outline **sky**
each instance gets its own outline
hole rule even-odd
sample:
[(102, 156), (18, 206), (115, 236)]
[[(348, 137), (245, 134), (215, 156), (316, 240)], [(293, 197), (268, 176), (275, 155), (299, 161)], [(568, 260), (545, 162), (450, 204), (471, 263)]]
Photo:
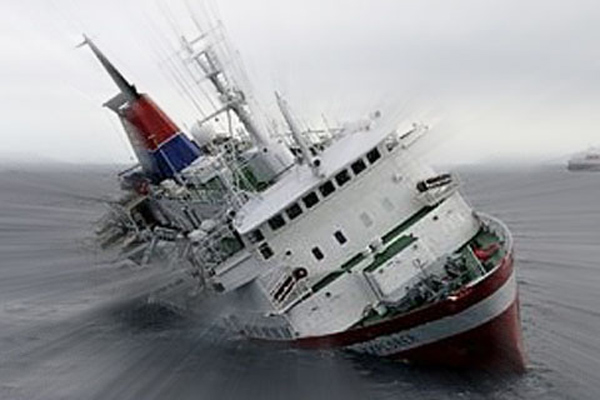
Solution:
[(431, 160), (441, 163), (512, 162), (529, 161), (549, 163), (561, 162), (572, 153), (600, 144), (600, 47), (600, 3), (596, 1), (510, 0), (369, 0), (254, 0), (214, 0), (202, 3), (191, 0), (31, 0), (25, 1), (4, 0), (0, 1), (0, 160), (125, 163), (133, 161), (131, 150), (116, 118), (101, 105), (116, 93), (116, 89), (87, 49), (75, 49), (85, 31), (137, 88), (147, 93), (184, 128), (200, 117), (168, 73), (174, 54), (173, 39), (178, 30), (191, 26), (185, 11), (215, 15), (225, 24), (231, 43), (240, 54), (263, 112), (276, 113), (273, 90), (281, 91), (306, 126), (319, 127), (324, 114), (330, 126), (361, 118), (378, 109), (402, 122), (420, 121), (431, 126), (428, 145)]

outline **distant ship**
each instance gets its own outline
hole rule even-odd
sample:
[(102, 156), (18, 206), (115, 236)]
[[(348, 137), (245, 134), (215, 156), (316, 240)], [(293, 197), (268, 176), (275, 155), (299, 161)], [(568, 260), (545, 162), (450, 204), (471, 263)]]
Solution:
[(568, 162), (567, 168), (571, 171), (600, 171), (600, 149), (591, 148), (584, 152), (574, 155)]
[[(119, 117), (140, 163), (119, 175), (125, 196), (114, 205), (97, 232), (104, 247), (119, 248), (124, 257), (144, 265), (162, 252), (173, 263), (181, 264), (208, 294), (222, 297), (228, 306), (222, 324), (234, 332), (251, 339), (307, 348), (337, 348), (414, 363), (471, 367), (490, 366), (522, 371), (525, 365), (511, 231), (499, 220), (473, 210), (458, 192), (459, 181), (453, 173), (439, 173), (420, 162), (414, 145), (428, 129), (420, 124), (406, 130), (379, 123), (380, 113), (374, 113), (370, 120), (340, 129), (328, 129), (324, 137), (311, 139), (294, 118), (285, 99), (275, 96), (286, 126), (278, 142), (249, 106), (247, 95), (226, 74), (218, 52), (201, 37), (181, 40), (184, 65), (203, 75), (195, 81), (212, 85), (216, 110), (194, 126), (189, 137), (147, 96), (130, 84), (89, 39), (85, 40), (121, 91), (105, 105)], [(213, 123), (218, 115), (228, 122), (227, 132), (217, 134)]]

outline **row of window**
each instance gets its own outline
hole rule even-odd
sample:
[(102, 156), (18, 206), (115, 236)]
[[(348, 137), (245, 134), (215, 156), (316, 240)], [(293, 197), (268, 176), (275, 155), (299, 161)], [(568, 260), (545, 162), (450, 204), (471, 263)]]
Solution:
[[(259, 251), (265, 260), (267, 260), (272, 257), (274, 253), (270, 246), (269, 246), (267, 242), (263, 242), (258, 248)], [(334, 237), (340, 245), (344, 245), (348, 240), (341, 230), (339, 230), (334, 233)], [(311, 251), (314, 257), (319, 261), (324, 258), (324, 254), (318, 246), (315, 246)]]
[[(334, 176), (332, 180), (328, 180), (322, 184), (315, 190), (302, 197), (301, 201), (306, 209), (312, 209), (320, 200), (317, 191), (321, 194), (322, 198), (326, 198), (336, 191), (336, 186), (333, 182), (334, 180), (338, 187), (342, 187), (352, 179), (351, 175), (348, 169), (343, 169)], [(289, 206), (284, 211), (290, 221), (299, 217), (304, 211), (299, 201)], [(273, 231), (277, 230), (286, 225), (286, 220), (282, 214), (277, 214), (266, 222)], [(367, 164), (361, 157), (349, 166), (355, 177), (367, 169)], [(381, 158), (381, 154), (376, 146), (364, 156), (371, 166)], [(259, 245), (258, 249), (262, 256), (266, 260), (272, 257), (274, 253), (270, 246), (266, 242)], [(265, 238), (260, 229), (256, 229), (248, 234), (248, 239), (253, 243), (261, 243)], [(346, 244), (347, 239), (341, 231), (335, 231), (334, 236), (340, 245)], [(324, 255), (318, 246), (312, 249), (313, 256), (319, 261), (323, 259)]]
[[(306, 209), (310, 209), (316, 205), (320, 200), (317, 191), (312, 191), (300, 199)], [(331, 179), (319, 186), (318, 191), (324, 199), (336, 191), (336, 186)], [(342, 187), (352, 179), (348, 169), (344, 169), (336, 174), (333, 179), (336, 183), (338, 187)], [(290, 221), (295, 219), (303, 213), (303, 210), (299, 203), (295, 202), (284, 211)], [(275, 231), (286, 225), (286, 221), (282, 214), (278, 214), (267, 221), (270, 228)], [(368, 168), (366, 163), (361, 157), (349, 166), (355, 177)], [(372, 165), (381, 158), (381, 154), (377, 148), (374, 148), (366, 154), (367, 161)]]

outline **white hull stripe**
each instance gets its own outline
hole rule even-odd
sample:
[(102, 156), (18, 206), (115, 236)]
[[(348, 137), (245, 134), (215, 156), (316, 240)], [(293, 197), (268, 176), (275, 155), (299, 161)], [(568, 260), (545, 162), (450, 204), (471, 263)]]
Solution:
[(470, 307), (457, 314), (446, 317), (386, 336), (381, 336), (366, 342), (358, 343), (345, 347), (350, 350), (381, 356), (387, 356), (412, 349), (463, 333), (482, 325), (500, 315), (510, 307), (516, 299), (517, 289), (515, 272), (513, 272), (508, 280), (497, 290), (493, 294)]

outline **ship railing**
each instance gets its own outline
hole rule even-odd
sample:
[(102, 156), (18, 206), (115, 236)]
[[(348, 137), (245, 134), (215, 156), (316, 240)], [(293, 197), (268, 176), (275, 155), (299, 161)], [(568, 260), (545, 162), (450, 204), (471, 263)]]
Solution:
[(171, 242), (175, 241), (178, 237), (179, 232), (177, 230), (171, 229), (164, 227), (159, 227), (161, 226), (154, 228), (153, 232), (155, 237), (160, 240), (167, 241), (171, 241)]
[(226, 150), (221, 149), (218, 154), (214, 155), (211, 162), (206, 168), (205, 172), (211, 176), (209, 180), (203, 180), (192, 171), (189, 171), (183, 175), (183, 183), (178, 183), (173, 181), (156, 186), (151, 187), (152, 194), (158, 198), (165, 198), (173, 200), (181, 200), (201, 206), (225, 205), (231, 209), (239, 209), (252, 197), (245, 188), (251, 186), (248, 182), (244, 181), (245, 177), (240, 171), (246, 164), (236, 159), (235, 155)]
[[(446, 272), (442, 275), (435, 273), (430, 273), (423, 277), (412, 285), (405, 295), (401, 299), (392, 302), (383, 300), (383, 303), (389, 310), (395, 313), (400, 312), (406, 312), (415, 309), (424, 305), (438, 302), (447, 299), (466, 285), (482, 276), (485, 272), (481, 266), (475, 269), (467, 262), (464, 255), (453, 255), (448, 257), (445, 264), (451, 268), (444, 268)], [(478, 261), (472, 253), (471, 255), (474, 259)]]
[(125, 205), (118, 202), (110, 202), (109, 205), (111, 212), (112, 216), (109, 214), (108, 218), (114, 222), (118, 223), (124, 226), (126, 229), (138, 232), (139, 228), (137, 224), (133, 218), (131, 214), (131, 208), (129, 208)]
[(138, 162), (133, 165), (128, 167), (125, 169), (118, 172), (117, 175), (120, 178), (132, 172), (137, 170), (141, 171), (142, 169), (142, 167), (140, 163)]
[[(512, 254), (513, 240), (511, 233), (503, 222), (486, 214), (474, 212), (475, 217), (479, 220), (483, 229), (487, 230), (493, 234), (499, 239), (499, 243), (502, 247), (506, 256), (507, 255)], [(485, 273), (469, 281), (467, 286), (474, 286), (491, 274), (501, 266), (503, 262), (498, 262), (497, 264), (487, 268), (482, 263), (482, 268), (484, 269)], [(474, 254), (472, 256), (480, 263), (481, 263)]]
[(252, 196), (243, 188), (248, 188), (252, 186), (247, 180), (242, 170), (247, 164), (239, 160), (229, 151), (222, 149), (214, 158), (212, 165), (213, 170), (219, 183), (216, 187), (209, 182), (203, 183), (196, 179), (192, 176), (188, 177), (188, 182), (192, 184), (194, 190), (199, 198), (212, 203), (220, 204), (227, 203), (230, 208), (237, 209), (241, 208)]
[(200, 184), (192, 179), (186, 182), (186, 188), (177, 194), (161, 188), (153, 191), (153, 195), (158, 199), (180, 200), (199, 205), (207, 205), (211, 206), (217, 204), (222, 204), (224, 199), (228, 194), (224, 191), (208, 187), (205, 185)]
[(513, 246), (513, 238), (507, 226), (501, 221), (487, 214), (478, 212), (474, 213), (475, 217), (479, 220), (483, 228), (488, 230), (492, 233), (499, 238), (500, 243), (504, 249), (507, 253), (511, 253)]
[(259, 312), (245, 311), (242, 315), (231, 315), (225, 318), (225, 323), (228, 328), (234, 331), (250, 337), (271, 340), (289, 340), (296, 336), (292, 325), (285, 315), (263, 313)]
[(240, 239), (231, 231), (227, 225), (222, 224), (216, 227), (203, 238), (197, 239), (198, 238), (190, 239), (194, 255), (205, 269), (212, 269), (220, 265), (243, 249), (244, 246)]

